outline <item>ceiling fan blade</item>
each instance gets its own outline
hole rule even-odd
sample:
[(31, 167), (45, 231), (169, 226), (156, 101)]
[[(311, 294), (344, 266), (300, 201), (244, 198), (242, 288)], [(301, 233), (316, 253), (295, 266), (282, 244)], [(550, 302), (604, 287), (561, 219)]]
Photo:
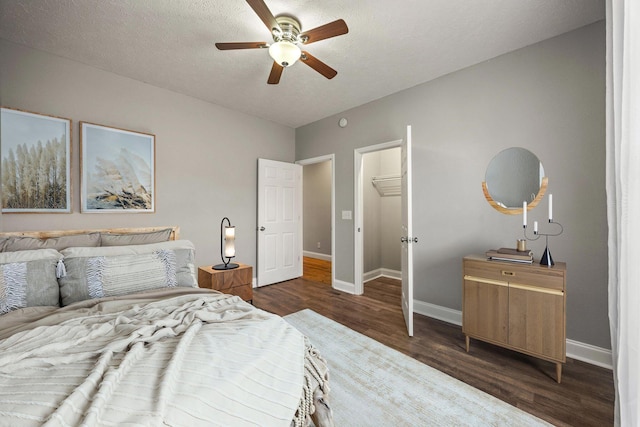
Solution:
[(331, 79), (337, 75), (337, 71), (330, 67), (328, 65), (314, 57), (306, 51), (302, 51), (301, 61), (315, 70), (327, 78)]
[(263, 0), (246, 0), (250, 6), (268, 28), (270, 32), (275, 28), (280, 29), (280, 27), (275, 18), (264, 2)]
[(281, 75), (284, 69), (285, 68), (280, 65), (274, 61), (273, 64), (267, 83), (270, 84), (278, 84), (280, 80)]
[(307, 39), (303, 44), (308, 44), (312, 43), (329, 38), (341, 35), (348, 33), (348, 28), (344, 20), (340, 19), (319, 27), (303, 32), (300, 36)]
[(246, 49), (263, 48), (267, 48), (268, 44), (264, 42), (231, 42), (229, 43), (215, 43), (215, 46), (220, 50)]

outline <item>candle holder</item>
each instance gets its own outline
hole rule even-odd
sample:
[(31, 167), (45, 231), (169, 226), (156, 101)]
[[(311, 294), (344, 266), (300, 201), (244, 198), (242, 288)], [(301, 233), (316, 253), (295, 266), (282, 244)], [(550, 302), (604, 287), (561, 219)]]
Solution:
[(542, 257), (540, 261), (540, 265), (545, 265), (549, 267), (555, 265), (549, 250), (548, 240), (549, 236), (560, 236), (563, 232), (563, 226), (559, 223), (549, 219), (549, 224), (555, 225), (559, 227), (559, 231), (555, 233), (542, 233), (534, 229), (534, 237), (531, 238), (527, 236), (527, 225), (523, 225), (523, 234), (526, 240), (534, 241), (538, 240), (541, 236), (545, 236), (546, 246)]

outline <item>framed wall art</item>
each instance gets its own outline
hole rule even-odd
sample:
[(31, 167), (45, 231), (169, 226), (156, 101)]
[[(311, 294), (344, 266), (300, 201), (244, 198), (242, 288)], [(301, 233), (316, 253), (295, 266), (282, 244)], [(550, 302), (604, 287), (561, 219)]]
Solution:
[(81, 212), (94, 213), (148, 213), (155, 212), (155, 135), (110, 127), (80, 121), (81, 186)]
[(71, 120), (69, 119), (2, 107), (0, 113), (0, 149), (1, 165), (2, 213), (71, 213), (71, 188), (70, 183), (71, 153)]

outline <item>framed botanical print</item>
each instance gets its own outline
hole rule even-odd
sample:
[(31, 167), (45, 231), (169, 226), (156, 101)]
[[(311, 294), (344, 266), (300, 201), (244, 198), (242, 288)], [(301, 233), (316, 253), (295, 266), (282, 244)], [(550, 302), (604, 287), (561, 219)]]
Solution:
[(71, 120), (64, 118), (2, 107), (0, 113), (0, 149), (1, 165), (2, 213), (71, 213), (71, 190), (70, 179), (71, 157)]
[(155, 135), (110, 127), (80, 121), (81, 186), (81, 211), (89, 213), (148, 213), (155, 212)]

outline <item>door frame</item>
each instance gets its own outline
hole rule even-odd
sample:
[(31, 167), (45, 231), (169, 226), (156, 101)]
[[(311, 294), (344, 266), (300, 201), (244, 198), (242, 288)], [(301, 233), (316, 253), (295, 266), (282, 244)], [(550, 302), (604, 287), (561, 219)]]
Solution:
[(387, 142), (359, 148), (354, 150), (354, 294), (359, 295), (364, 294), (363, 273), (363, 231), (363, 202), (363, 183), (363, 158), (364, 154), (380, 151), (401, 146), (403, 140), (400, 139)]
[[(336, 271), (335, 264), (335, 153), (306, 159), (299, 160), (295, 162), (303, 167), (309, 165), (320, 163), (327, 161), (331, 162), (331, 287), (334, 288)], [(301, 224), (302, 229), (301, 238), (303, 240), (304, 228), (304, 224), (303, 220), (304, 216), (304, 202), (303, 204), (303, 208)], [(301, 244), (301, 256), (303, 256), (304, 251), (302, 241)], [(303, 199), (304, 197), (304, 187), (303, 189)]]

